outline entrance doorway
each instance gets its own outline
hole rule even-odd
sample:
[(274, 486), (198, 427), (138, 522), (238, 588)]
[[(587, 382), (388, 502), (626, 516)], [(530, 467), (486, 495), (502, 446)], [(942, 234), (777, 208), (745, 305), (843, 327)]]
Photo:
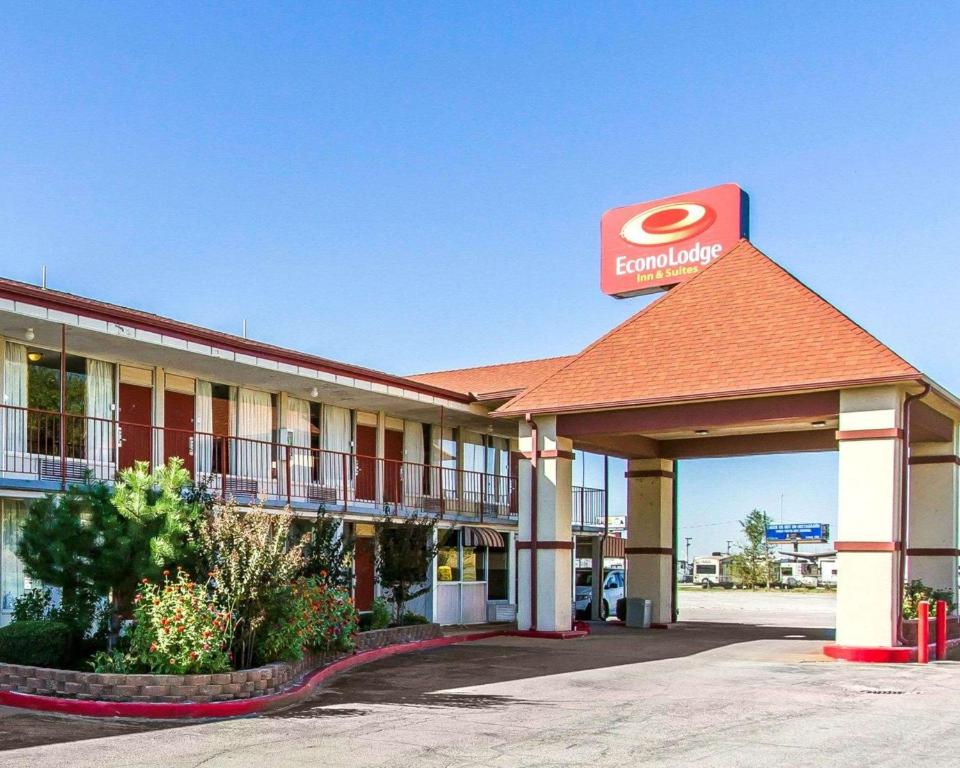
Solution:
[(172, 457), (178, 457), (182, 459), (184, 468), (192, 474), (194, 470), (193, 448), (194, 438), (194, 395), (168, 390), (164, 394), (164, 419), (165, 423), (164, 446), (164, 458), (165, 462)]
[(356, 428), (356, 485), (355, 496), (357, 501), (370, 502), (376, 502), (376, 427), (358, 424)]
[(403, 450), (403, 431), (388, 429), (385, 431), (384, 450), (384, 501), (393, 504), (399, 503), (402, 497), (402, 472)]
[(137, 460), (151, 462), (152, 387), (138, 385), (121, 382), (119, 386), (119, 416), (121, 435), (119, 450), (119, 469), (131, 468)]
[(356, 609), (360, 611), (371, 610), (374, 597), (375, 573), (375, 539), (371, 537), (362, 537), (355, 540), (354, 553), (355, 588), (354, 601)]

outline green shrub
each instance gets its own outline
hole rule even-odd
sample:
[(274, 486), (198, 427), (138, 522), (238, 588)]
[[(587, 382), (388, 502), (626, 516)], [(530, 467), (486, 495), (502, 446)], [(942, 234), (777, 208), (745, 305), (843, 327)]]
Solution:
[(392, 614), (389, 606), (386, 600), (382, 598), (377, 598), (372, 602), (372, 607), (370, 623), (370, 629), (376, 630), (388, 627), (392, 618)]
[(15, 622), (0, 629), (0, 662), (51, 668), (63, 668), (70, 659), (72, 628), (63, 622), (43, 620), (25, 620)]
[(903, 609), (903, 619), (917, 619), (918, 603), (925, 600), (930, 602), (929, 616), (933, 618), (936, 614), (936, 601), (941, 600), (946, 601), (948, 614), (953, 612), (955, 607), (952, 592), (948, 589), (935, 589), (927, 586), (920, 580), (914, 580), (904, 588)]
[(346, 650), (352, 647), (352, 637), (357, 629), (358, 617), (346, 591), (341, 588), (328, 586), (313, 578), (302, 578), (274, 591), (263, 628), (258, 635), (256, 658), (259, 663), (301, 660), (306, 651)]
[(131, 637), (130, 654), (138, 663), (154, 674), (189, 674), (223, 672), (230, 667), (226, 648), (227, 614), (210, 601), (207, 585), (192, 582), (186, 572), (179, 569), (173, 581), (165, 570), (163, 584), (155, 584), (144, 578), (133, 603), (136, 625)]
[(94, 672), (110, 674), (127, 674), (139, 671), (141, 667), (133, 656), (116, 649), (110, 651), (99, 651), (90, 658), (88, 665)]
[(399, 626), (405, 626), (426, 624), (431, 623), (425, 616), (410, 612), (405, 612), (401, 617)]
[(14, 622), (29, 621), (38, 621), (48, 618), (53, 609), (51, 589), (37, 587), (29, 590), (15, 600), (12, 619)]

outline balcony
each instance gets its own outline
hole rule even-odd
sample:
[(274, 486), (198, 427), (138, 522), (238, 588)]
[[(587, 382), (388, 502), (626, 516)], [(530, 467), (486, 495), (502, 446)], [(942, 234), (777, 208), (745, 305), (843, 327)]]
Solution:
[(118, 471), (138, 461), (155, 462), (178, 456), (197, 481), (204, 483), (212, 493), (235, 497), (243, 503), (258, 499), (269, 505), (287, 504), (294, 508), (314, 509), (321, 503), (330, 511), (373, 514), (404, 511), (468, 521), (516, 523), (517, 515), (517, 485), (514, 477), (220, 435), (130, 423), (59, 412), (0, 406), (0, 478), (5, 485), (44, 490), (62, 489), (91, 475), (96, 480), (112, 483)]
[(605, 524), (606, 493), (603, 489), (580, 486), (573, 486), (573, 498), (572, 525), (575, 530), (584, 531), (589, 530), (593, 531), (602, 530)]

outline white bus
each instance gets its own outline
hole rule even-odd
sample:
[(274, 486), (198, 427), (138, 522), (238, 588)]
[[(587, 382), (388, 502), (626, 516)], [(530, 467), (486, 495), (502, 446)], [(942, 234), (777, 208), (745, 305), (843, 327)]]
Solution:
[(731, 576), (729, 564), (731, 560), (730, 556), (713, 555), (696, 557), (693, 562), (693, 583), (699, 584), (704, 588), (709, 588), (713, 586), (721, 586), (728, 589), (733, 587), (733, 580)]

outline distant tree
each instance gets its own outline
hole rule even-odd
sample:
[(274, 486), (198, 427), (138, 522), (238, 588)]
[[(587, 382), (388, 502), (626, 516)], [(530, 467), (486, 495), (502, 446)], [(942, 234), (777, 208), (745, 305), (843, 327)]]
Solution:
[(740, 521), (745, 541), (740, 547), (740, 551), (732, 559), (731, 566), (735, 578), (745, 586), (755, 587), (763, 585), (769, 587), (775, 563), (772, 550), (766, 539), (766, 530), (772, 521), (765, 511), (754, 508), (745, 519)]
[(388, 594), (388, 602), (393, 604), (395, 621), (399, 623), (404, 615), (406, 603), (431, 590), (428, 583), (429, 568), (437, 553), (437, 544), (435, 540), (436, 519), (411, 513), (410, 515), (394, 519), (385, 518), (377, 527), (377, 561), (376, 566), (378, 581)]
[(328, 586), (350, 588), (353, 576), (349, 555), (353, 547), (353, 540), (345, 534), (342, 520), (330, 514), (322, 503), (318, 509), (314, 521), (304, 534), (302, 539), (303, 557), (303, 576), (313, 577)]

